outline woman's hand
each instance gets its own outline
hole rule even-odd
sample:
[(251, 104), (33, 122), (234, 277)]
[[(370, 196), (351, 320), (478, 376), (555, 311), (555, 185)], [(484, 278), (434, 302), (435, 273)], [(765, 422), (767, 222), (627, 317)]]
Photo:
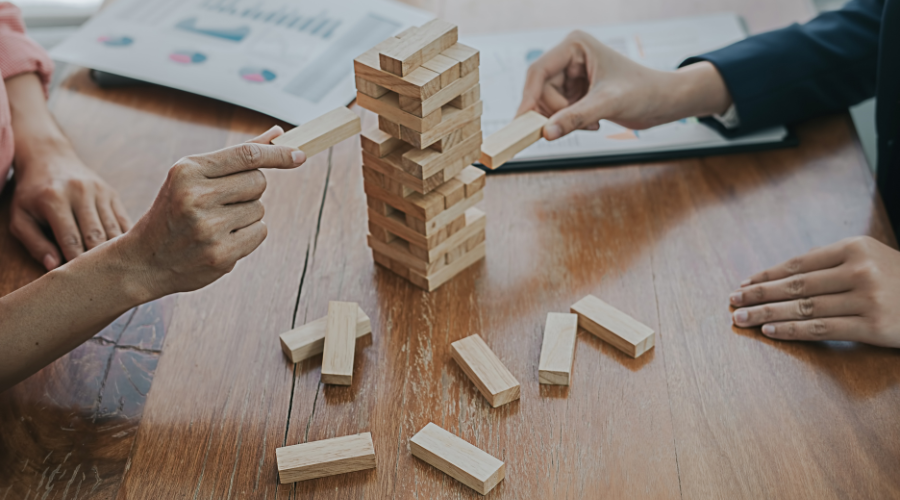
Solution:
[[(13, 235), (22, 242), (33, 258), (42, 263), (47, 270), (51, 270), (93, 248), (128, 231), (132, 224), (116, 192), (94, 172), (85, 166), (67, 144), (57, 148), (48, 145), (38, 154), (30, 155), (27, 160), (19, 160), (16, 165), (16, 187), (13, 198), (10, 230)], [(43, 227), (48, 227), (52, 232), (53, 240), (45, 234)]]
[(236, 262), (256, 249), (266, 237), (267, 229), (262, 220), (264, 209), (260, 199), (266, 188), (266, 178), (260, 168), (295, 168), (306, 161), (305, 153), (288, 147), (269, 145), (272, 139), (282, 134), (283, 130), (278, 125), (250, 142), (210, 153), (185, 157), (172, 167), (151, 208), (135, 225), (133, 229), (116, 242), (123, 254), (122, 260), (134, 266), (146, 301), (172, 293), (195, 290), (211, 283), (232, 270)]
[(889, 347), (900, 347), (900, 252), (868, 237), (855, 237), (813, 251), (751, 277), (730, 298), (731, 305), (738, 308), (733, 314), (734, 324), (740, 327), (754, 327), (762, 325), (762, 333), (771, 338), (787, 340), (848, 340)]
[(602, 118), (633, 129), (642, 129), (690, 116), (702, 116), (725, 112), (732, 102), (723, 80), (713, 65), (707, 62), (696, 63), (672, 72), (654, 70), (641, 65), (601, 43), (589, 34), (575, 30), (560, 44), (543, 55), (529, 67), (522, 101), (517, 116), (534, 109), (551, 119), (544, 128), (544, 137), (548, 140), (555, 140), (577, 129), (597, 130)]

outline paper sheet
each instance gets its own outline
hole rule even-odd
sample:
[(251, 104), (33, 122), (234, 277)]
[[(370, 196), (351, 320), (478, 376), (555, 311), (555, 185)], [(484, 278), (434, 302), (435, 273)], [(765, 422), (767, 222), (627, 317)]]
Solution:
[[(523, 151), (510, 163), (551, 159), (595, 157), (650, 152), (670, 151), (779, 142), (788, 134), (785, 127), (777, 127), (736, 139), (728, 140), (693, 117), (645, 130), (631, 130), (603, 120), (599, 132), (578, 131), (560, 140), (549, 142), (542, 140)], [(719, 14), (699, 17), (627, 25), (581, 28), (624, 55), (648, 67), (663, 70), (673, 70), (686, 58), (728, 45), (746, 37), (739, 16), (732, 14)], [(483, 128), (485, 135), (490, 135), (512, 119), (520, 103), (528, 66), (547, 50), (560, 43), (573, 28), (465, 37), (462, 42), (481, 50), (481, 95), (484, 102)]]
[(327, 2), (306, 0), (117, 0), (86, 24), (81, 30), (51, 52), (54, 59), (176, 88), (226, 101), (265, 113), (293, 124), (305, 122), (352, 100), (355, 96), (353, 59), (378, 43), (410, 26), (425, 24), (432, 16), (426, 12), (387, 0), (331, 0)]

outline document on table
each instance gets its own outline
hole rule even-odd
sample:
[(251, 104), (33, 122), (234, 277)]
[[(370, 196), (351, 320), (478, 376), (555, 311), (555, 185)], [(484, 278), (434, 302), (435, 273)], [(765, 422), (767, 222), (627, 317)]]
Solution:
[[(549, 142), (543, 139), (525, 150), (501, 169), (536, 167), (550, 163), (564, 165), (587, 159), (598, 163), (615, 158), (657, 158), (689, 151), (714, 151), (782, 144), (788, 136), (788, 130), (781, 126), (729, 140), (692, 117), (645, 130), (632, 130), (604, 120), (599, 131), (577, 131), (557, 141)], [(688, 57), (720, 48), (745, 38), (746, 34), (739, 17), (734, 14), (718, 14), (699, 17), (625, 25), (581, 28), (620, 53), (648, 67), (663, 70), (673, 70)], [(513, 118), (521, 100), (527, 67), (546, 51), (562, 41), (573, 28), (463, 37), (462, 42), (481, 50), (481, 95), (484, 102), (483, 126), (484, 134), (489, 135), (503, 126)]]
[(50, 53), (54, 59), (203, 95), (253, 109), (294, 124), (305, 122), (339, 106), (348, 104), (356, 96), (353, 74), (353, 59), (385, 39), (411, 26), (423, 24), (433, 17), (426, 12), (387, 0), (215, 0), (117, 0), (87, 23), (75, 34)]

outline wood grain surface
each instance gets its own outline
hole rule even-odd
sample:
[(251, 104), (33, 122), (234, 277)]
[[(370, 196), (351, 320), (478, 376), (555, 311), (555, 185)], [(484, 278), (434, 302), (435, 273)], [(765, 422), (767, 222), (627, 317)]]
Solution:
[[(849, 118), (841, 114), (798, 126), (800, 148), (617, 167), (489, 176), (484, 191), (487, 258), (429, 294), (375, 264), (365, 243), (367, 226), (358, 141), (346, 141), (293, 171), (267, 172), (266, 215), (269, 239), (229, 275), (204, 290), (172, 297), (132, 310), (70, 354), (0, 396), (0, 499), (161, 499), (477, 498), (481, 496), (410, 455), (409, 438), (431, 421), (506, 463), (506, 478), (490, 494), (492, 498), (890, 498), (900, 496), (899, 353), (850, 343), (788, 343), (731, 326), (727, 294), (749, 274), (843, 237), (866, 234), (896, 246)], [(81, 156), (119, 191), (134, 219), (149, 207), (170, 165), (180, 157), (240, 142), (270, 127), (273, 119), (220, 102), (156, 86), (101, 91), (74, 67), (51, 97), (52, 109)], [(516, 0), (423, 0), (419, 3), (469, 33), (632, 21), (726, 11), (743, 14), (753, 32), (812, 17), (808, 0), (564, 0), (552, 3)], [(580, 330), (570, 387), (537, 384), (542, 334), (547, 312), (563, 312), (587, 293), (604, 298), (657, 332), (656, 347), (636, 360)], [(279, 334), (326, 315), (329, 300), (356, 302), (370, 315), (373, 333), (357, 340), (352, 386), (320, 384), (321, 355), (291, 365), (280, 349)], [(279, 486), (276, 447), (371, 431), (378, 469)], [(478, 332), (521, 384), (521, 399), (493, 410), (450, 357), (450, 343)], [(8, 232), (11, 184), (0, 196), (0, 293), (9, 293), (42, 273)], [(366, 128), (377, 124), (373, 114), (357, 109)]]

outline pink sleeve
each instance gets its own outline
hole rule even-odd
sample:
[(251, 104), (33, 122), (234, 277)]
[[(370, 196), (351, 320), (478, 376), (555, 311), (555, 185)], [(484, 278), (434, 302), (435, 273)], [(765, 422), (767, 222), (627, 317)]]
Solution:
[(7, 2), (0, 2), (0, 75), (5, 79), (24, 73), (31, 72), (37, 73), (44, 85), (45, 95), (53, 69), (53, 63), (46, 52), (36, 43), (25, 35), (24, 25), (20, 10), (12, 4)]

